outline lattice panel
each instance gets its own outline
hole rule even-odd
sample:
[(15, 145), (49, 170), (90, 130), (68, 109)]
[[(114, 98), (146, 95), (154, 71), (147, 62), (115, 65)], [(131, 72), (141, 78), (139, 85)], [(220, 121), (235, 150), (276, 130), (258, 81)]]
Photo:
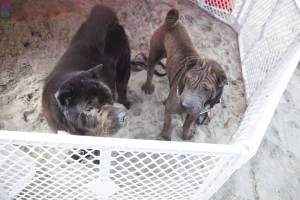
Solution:
[(111, 161), (110, 179), (122, 189), (118, 194), (114, 195), (111, 199), (119, 200), (124, 199), (154, 199), (152, 200), (162, 199), (166, 200), (170, 199), (180, 199), (185, 200), (190, 198), (202, 185), (218, 167), (224, 162), (223, 157), (219, 156), (191, 155), (184, 155), (160, 153), (120, 152), (113, 151)]
[(237, 132), (233, 137), (232, 143), (237, 144), (242, 143), (246, 141), (250, 143), (254, 148), (258, 148), (261, 140), (274, 111), (287, 84), (296, 66), (299, 61), (300, 53), (300, 41), (293, 43), (287, 53), (285, 53), (284, 59), (280, 60), (278, 64), (266, 78), (251, 97), (251, 101), (247, 108), (244, 118)]
[(84, 150), (72, 148), (62, 148), (28, 146), (10, 145), (2, 145), (0, 148), (0, 154), (2, 158), (0, 162), (0, 181), (3, 189), (16, 199), (34, 199), (38, 200), (45, 199), (49, 200), (50, 199), (70, 200), (71, 199), (85, 200), (98, 199), (88, 188), (87, 185), (95, 180), (99, 178), (99, 156), (95, 156), (94, 150)]
[[(241, 50), (240, 48), (240, 56), (242, 61), (244, 60), (246, 56), (249, 52), (251, 48), (253, 48), (255, 42), (257, 42), (260, 36), (262, 27), (266, 22), (271, 14), (276, 5), (277, 0), (265, 0), (263, 1), (255, 1), (254, 4), (249, 12), (240, 32), (239, 37), (239, 43), (242, 48)], [(257, 7), (261, 9), (253, 9)]]
[[(151, 200), (162, 199), (176, 199), (180, 200), (191, 199), (195, 196), (201, 196), (201, 192), (208, 184), (212, 184), (211, 180), (221, 171), (226, 172), (220, 176), (229, 175), (234, 169), (228, 166), (240, 155), (236, 154), (211, 154), (207, 152), (204, 154), (180, 154), (164, 153), (109, 150), (102, 151), (102, 156), (99, 150), (80, 148), (67, 148), (59, 146), (23, 145), (5, 143), (0, 146), (0, 187), (0, 193), (4, 191), (13, 199), (34, 199), (38, 200), (43, 199), (58, 199), (67, 200), (72, 199), (85, 200), (112, 199), (116, 200), (139, 199)], [(107, 179), (103, 184), (110, 184), (106, 181), (112, 181), (116, 186), (114, 194), (109, 196), (105, 195), (101, 198), (91, 190), (91, 185), (100, 182), (102, 172)], [(211, 186), (211, 193), (217, 189)], [(105, 158), (105, 164), (101, 164), (103, 160), (103, 155)], [(98, 188), (104, 192), (103, 188)]]
[(189, 0), (211, 13), (216, 17), (224, 22), (229, 24), (233, 23), (234, 18), (232, 17), (232, 13), (235, 7), (236, 1), (237, 0)]
[(271, 1), (269, 3), (265, 1), (256, 1), (260, 9), (253, 9), (252, 12), (243, 27), (240, 34), (239, 39), (241, 50), (241, 54), (247, 97), (250, 97), (251, 95), (257, 88), (266, 75), (270, 73), (281, 57), (300, 32), (300, 18), (298, 9), (293, 0), (289, 1), (278, 1), (278, 3)]

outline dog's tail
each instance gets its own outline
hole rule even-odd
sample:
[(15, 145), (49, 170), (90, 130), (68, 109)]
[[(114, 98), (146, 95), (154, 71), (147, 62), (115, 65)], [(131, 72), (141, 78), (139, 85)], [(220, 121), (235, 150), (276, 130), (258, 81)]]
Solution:
[(87, 36), (91, 46), (93, 46), (97, 48), (102, 55), (103, 55), (105, 47), (105, 42), (106, 34), (108, 26), (112, 25), (116, 25), (119, 24), (118, 19), (115, 13), (111, 8), (101, 5), (97, 5), (92, 9), (91, 13), (86, 22), (86, 30)]
[(178, 9), (174, 8), (172, 8), (167, 14), (165, 21), (165, 25), (167, 29), (173, 28), (178, 22), (179, 17), (179, 13)]

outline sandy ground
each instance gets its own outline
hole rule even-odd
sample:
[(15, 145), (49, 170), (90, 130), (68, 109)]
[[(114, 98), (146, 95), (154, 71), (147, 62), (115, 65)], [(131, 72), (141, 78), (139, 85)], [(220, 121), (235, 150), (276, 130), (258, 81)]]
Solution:
[[(38, 1), (30, 0), (25, 3), (19, 0), (15, 0), (12, 5), (12, 16), (11, 25), (6, 27), (0, 27), (0, 107), (0, 129), (39, 132), (51, 132), (43, 116), (41, 106), (41, 96), (44, 79), (51, 71), (58, 59), (64, 52), (74, 34), (84, 20), (90, 9), (97, 1), (74, 2), (71, 0), (59, 1), (46, 5), (44, 0)], [(222, 99), (223, 103), (216, 106), (211, 112), (210, 117), (205, 125), (197, 127), (196, 134), (191, 142), (222, 143), (229, 143), (232, 135), (236, 132), (245, 110), (244, 87), (241, 72), (238, 49), (237, 36), (229, 27), (209, 16), (197, 7), (188, 1), (162, 0), (142, 1), (138, 0), (124, 1), (111, 0), (104, 3), (114, 8), (129, 38), (133, 57), (140, 52), (148, 53), (150, 36), (163, 22), (166, 12), (172, 7), (177, 7), (181, 12), (181, 21), (186, 27), (198, 52), (203, 56), (218, 60), (224, 68), (229, 80), (229, 84), (225, 89)], [(300, 188), (300, 165), (299, 128), (300, 109), (297, 103), (300, 99), (296, 94), (296, 88), (300, 81), (300, 70), (297, 69), (288, 86), (275, 113), (266, 135), (256, 156), (233, 175), (211, 199), (264, 199), (296, 199), (300, 193), (296, 188)], [(155, 77), (154, 82), (156, 89), (152, 96), (145, 95), (140, 89), (146, 77), (146, 72), (131, 73), (128, 96), (132, 106), (129, 112), (130, 122), (129, 126), (116, 135), (116, 137), (141, 139), (153, 139), (162, 129), (164, 107), (162, 103), (168, 95), (168, 82), (166, 77), (162, 78)], [(178, 115), (173, 118), (173, 125), (172, 140), (180, 141), (184, 117)]]

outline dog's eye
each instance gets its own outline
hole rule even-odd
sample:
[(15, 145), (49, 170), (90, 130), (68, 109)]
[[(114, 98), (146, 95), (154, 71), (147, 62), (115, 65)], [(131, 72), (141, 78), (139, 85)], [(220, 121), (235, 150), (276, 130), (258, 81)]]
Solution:
[(193, 77), (187, 77), (185, 80), (186, 83), (191, 83), (193, 81)]
[(86, 110), (88, 112), (90, 112), (95, 109), (91, 106), (88, 106)]
[(210, 92), (208, 87), (205, 85), (203, 87), (203, 92), (206, 94)]

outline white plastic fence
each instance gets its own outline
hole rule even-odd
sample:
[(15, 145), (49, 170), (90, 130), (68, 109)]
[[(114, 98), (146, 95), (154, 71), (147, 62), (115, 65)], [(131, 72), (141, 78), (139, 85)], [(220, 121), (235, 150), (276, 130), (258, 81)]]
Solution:
[(240, 147), (232, 145), (201, 144), (185, 142), (145, 141), (126, 139), (87, 137), (63, 135), (45, 134), (23, 133), (4, 131), (1, 136), (0, 182), (4, 195), (19, 199), (59, 199), (64, 200), (77, 199), (81, 200), (104, 199), (126, 200), (131, 199), (200, 199), (207, 199), (223, 183), (218, 181), (229, 177), (234, 170), (241, 156)]
[(241, 124), (230, 145), (189, 143), (183, 142), (150, 141), (112, 138), (101, 138), (77, 136), (0, 131), (0, 199), (29, 199), (92, 200), (101, 199), (124, 200), (133, 199), (158, 200), (177, 199), (187, 200), (191, 199), (202, 200), (210, 198), (222, 185), (236, 169), (249, 160), (256, 152), (275, 109), (286, 86), (300, 58), (300, 13), (298, 0), (247, 0), (243, 1), (235, 0), (191, 0), (196, 4), (232, 27), (238, 32), (241, 58), (246, 90), (248, 105)]

